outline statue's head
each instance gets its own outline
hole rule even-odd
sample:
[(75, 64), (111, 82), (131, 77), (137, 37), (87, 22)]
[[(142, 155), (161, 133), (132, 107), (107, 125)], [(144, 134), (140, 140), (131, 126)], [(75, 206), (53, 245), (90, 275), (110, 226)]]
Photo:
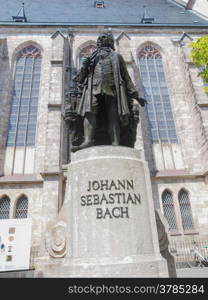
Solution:
[(109, 47), (114, 50), (115, 50), (114, 45), (114, 38), (112, 34), (110, 33), (103, 33), (101, 34), (100, 34), (97, 40), (97, 46), (98, 48), (103, 47)]

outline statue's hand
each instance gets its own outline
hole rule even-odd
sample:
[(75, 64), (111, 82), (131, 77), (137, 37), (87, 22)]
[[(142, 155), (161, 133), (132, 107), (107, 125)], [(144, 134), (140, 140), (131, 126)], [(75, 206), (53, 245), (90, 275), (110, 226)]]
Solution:
[(139, 101), (139, 103), (142, 107), (146, 105), (144, 104), (147, 104), (147, 101), (143, 98), (139, 97), (138, 93), (136, 92), (134, 92), (130, 94), (130, 97), (132, 100), (136, 100), (138, 103)]
[(88, 67), (90, 65), (91, 61), (90, 57), (86, 57), (83, 61), (83, 67)]
[(138, 101), (134, 100), (132, 104), (132, 111), (133, 113), (138, 112), (139, 112), (139, 105)]
[(145, 99), (141, 98), (139, 98), (138, 101), (143, 108), (147, 103), (148, 103)]
[(138, 101), (134, 100), (136, 101), (133, 101), (131, 112), (132, 117), (134, 121), (138, 122), (139, 120), (139, 105)]

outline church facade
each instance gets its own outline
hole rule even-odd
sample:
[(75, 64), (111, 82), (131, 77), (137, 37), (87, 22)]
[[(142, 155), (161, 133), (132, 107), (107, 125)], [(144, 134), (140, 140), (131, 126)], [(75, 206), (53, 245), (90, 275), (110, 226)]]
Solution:
[(33, 1), (28, 1), (25, 7), (19, 8), (19, 3), (13, 5), (13, 1), (1, 2), (0, 25), (0, 219), (32, 218), (32, 235), (31, 248), (38, 252), (36, 259), (49, 256), (45, 234), (56, 218), (64, 200), (67, 168), (70, 161), (69, 136), (68, 127), (63, 118), (65, 102), (73, 83), (72, 79), (80, 68), (84, 57), (90, 55), (95, 48), (98, 35), (102, 32), (110, 31), (114, 35), (116, 49), (123, 57), (127, 64), (129, 73), (137, 88), (149, 103), (145, 108), (140, 108), (140, 121), (138, 126), (135, 148), (140, 150), (144, 159), (148, 162), (155, 208), (165, 216), (171, 239), (193, 240), (196, 236), (208, 241), (208, 97), (204, 90), (205, 83), (197, 75), (199, 70), (191, 63), (189, 43), (208, 33), (208, 18), (193, 11), (177, 1), (159, 0), (138, 1), (134, 0), (98, 1), (90, 0), (70, 1)]

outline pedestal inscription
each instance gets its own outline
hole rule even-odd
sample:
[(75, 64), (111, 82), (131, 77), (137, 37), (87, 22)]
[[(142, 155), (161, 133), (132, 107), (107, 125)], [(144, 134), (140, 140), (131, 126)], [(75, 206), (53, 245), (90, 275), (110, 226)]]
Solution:
[(88, 181), (87, 187), (86, 194), (81, 196), (81, 206), (94, 206), (96, 210), (96, 219), (117, 218), (130, 218), (129, 211), (129, 205), (137, 205), (141, 203), (141, 197), (139, 193), (134, 193), (134, 183), (133, 179), (129, 180), (130, 179), (119, 179), (115, 180), (103, 179), (98, 180)]

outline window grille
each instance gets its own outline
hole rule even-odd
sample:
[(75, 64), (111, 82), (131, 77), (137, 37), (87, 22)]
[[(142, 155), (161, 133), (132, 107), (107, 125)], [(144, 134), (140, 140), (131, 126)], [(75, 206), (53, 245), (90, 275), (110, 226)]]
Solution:
[(162, 196), (162, 200), (164, 215), (166, 218), (168, 222), (169, 226), (169, 230), (172, 231), (177, 230), (177, 227), (175, 213), (173, 200), (172, 193), (166, 190), (166, 191), (163, 192)]
[(16, 207), (15, 216), (15, 218), (27, 218), (28, 208), (28, 201), (27, 197), (23, 196), (18, 200)]
[(171, 107), (168, 90), (166, 82), (165, 75), (163, 68), (162, 56), (157, 49), (150, 45), (148, 45), (141, 50), (138, 55), (141, 78), (143, 83), (145, 96), (148, 102), (147, 108), (148, 116), (148, 124), (151, 135), (152, 141), (154, 143), (177, 143), (178, 141)]
[(14, 79), (14, 83), (13, 96), (10, 114), (9, 123), (9, 127), (7, 141), (7, 146), (33, 146), (35, 143), (36, 125), (37, 119), (38, 101), (40, 80), (41, 62), (41, 55), (39, 50), (35, 47), (31, 45), (23, 49), (18, 53), (16, 61), (16, 65)]
[(182, 224), (184, 230), (192, 230), (194, 229), (194, 225), (193, 220), (191, 209), (188, 192), (184, 191), (186, 190), (181, 190), (179, 193), (178, 197), (180, 209), (181, 214)]
[(10, 199), (6, 196), (1, 199), (0, 200), (0, 219), (9, 219), (10, 209)]

